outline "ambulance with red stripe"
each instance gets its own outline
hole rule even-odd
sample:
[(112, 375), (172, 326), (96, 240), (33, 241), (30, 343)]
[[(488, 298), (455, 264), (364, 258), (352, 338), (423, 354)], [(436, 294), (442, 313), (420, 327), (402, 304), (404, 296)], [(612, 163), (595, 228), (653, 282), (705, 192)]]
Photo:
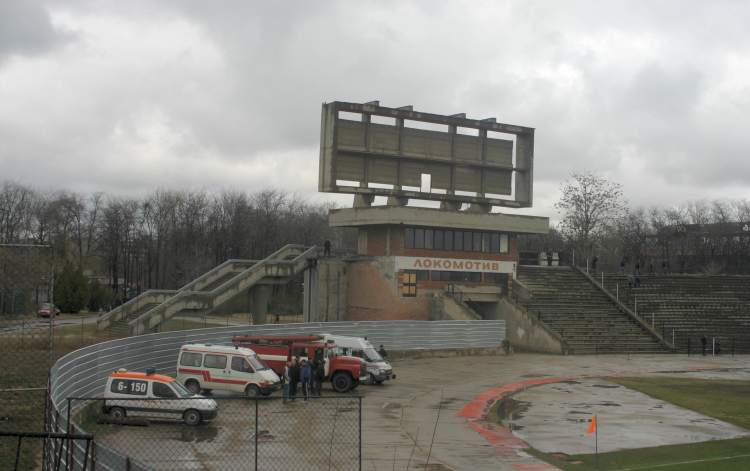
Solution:
[(206, 344), (186, 344), (181, 347), (177, 363), (177, 381), (196, 394), (202, 391), (207, 393), (213, 390), (221, 390), (244, 394), (250, 397), (265, 396), (269, 395), (274, 391), (280, 389), (281, 383), (279, 376), (260, 359), (252, 349), (235, 346), (226, 346)]

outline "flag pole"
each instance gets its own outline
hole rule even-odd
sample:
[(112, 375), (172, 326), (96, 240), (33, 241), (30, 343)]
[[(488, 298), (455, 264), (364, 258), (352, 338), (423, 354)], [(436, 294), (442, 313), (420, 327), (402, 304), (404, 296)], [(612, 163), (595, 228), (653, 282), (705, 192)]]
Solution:
[(598, 423), (597, 426), (595, 430), (595, 467), (598, 468)]

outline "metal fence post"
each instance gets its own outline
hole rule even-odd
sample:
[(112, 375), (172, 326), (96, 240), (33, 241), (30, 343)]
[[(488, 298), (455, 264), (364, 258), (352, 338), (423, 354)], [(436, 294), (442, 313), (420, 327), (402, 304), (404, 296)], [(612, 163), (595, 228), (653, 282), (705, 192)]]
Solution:
[(258, 419), (259, 415), (258, 410), (258, 398), (254, 398), (255, 406), (255, 429), (254, 440), (255, 454), (254, 467), (255, 471), (259, 470), (258, 469), (258, 431), (259, 433)]
[(362, 396), (359, 396), (358, 399), (359, 404), (358, 423), (358, 432), (359, 436), (358, 445), (358, 470), (361, 471), (362, 469)]
[[(70, 467), (73, 455), (72, 450), (72, 441), (69, 437), (65, 444), (66, 450), (66, 464), (66, 469), (73, 469)], [(71, 398), (67, 398), (66, 425), (66, 432), (69, 436), (71, 433), (71, 405), (72, 401)]]

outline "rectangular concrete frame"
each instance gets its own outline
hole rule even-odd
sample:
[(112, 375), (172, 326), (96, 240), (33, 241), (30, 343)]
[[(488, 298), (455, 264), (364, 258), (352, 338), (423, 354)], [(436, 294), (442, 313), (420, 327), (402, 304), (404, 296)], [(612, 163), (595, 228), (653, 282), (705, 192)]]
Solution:
[(334, 227), (358, 227), (372, 225), (401, 225), (497, 231), (515, 233), (538, 234), (548, 234), (549, 219), (544, 217), (496, 213), (475, 213), (444, 210), (428, 208), (376, 206), (365, 208), (346, 208), (329, 211), (329, 226)]
[[(483, 204), (510, 207), (531, 207), (533, 198), (533, 168), (534, 128), (497, 123), (494, 119), (478, 120), (413, 111), (409, 108), (387, 108), (374, 103), (362, 104), (343, 102), (322, 104), (319, 173), (319, 192), (348, 193)], [(431, 174), (431, 187), (447, 191), (442, 193), (403, 190), (403, 186), (420, 187), (422, 174)], [(448, 132), (426, 130), (404, 127), (405, 120), (436, 124), (448, 126)], [(487, 137), (488, 130), (516, 136), (516, 161), (514, 166), (512, 155), (513, 141)], [(362, 114), (361, 122), (339, 118), (339, 111)], [(395, 119), (395, 126), (371, 122), (372, 115)], [(478, 137), (456, 133), (458, 127), (478, 129)], [(358, 182), (359, 186), (338, 185), (338, 180)], [(369, 183), (394, 186), (390, 188), (369, 187)], [(503, 199), (489, 195), (513, 195), (513, 199)], [(457, 191), (475, 193), (477, 196), (459, 195)]]

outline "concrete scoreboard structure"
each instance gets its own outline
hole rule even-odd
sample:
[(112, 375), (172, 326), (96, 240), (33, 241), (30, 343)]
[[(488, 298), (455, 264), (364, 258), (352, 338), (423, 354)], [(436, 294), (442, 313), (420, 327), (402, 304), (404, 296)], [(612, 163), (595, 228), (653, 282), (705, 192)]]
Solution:
[[(502, 213), (494, 209), (530, 207), (532, 203), (534, 128), (499, 123), (494, 119), (467, 119), (465, 114), (443, 115), (414, 111), (412, 107), (388, 108), (373, 102), (363, 104), (334, 102), (322, 106), (319, 187), (321, 192), (354, 194), (354, 207), (331, 210), (328, 221), (331, 226), (356, 228), (358, 232), (357, 255), (345, 258), (327, 257), (320, 259), (313, 279), (315, 298), (306, 303), (305, 319), (311, 321), (399, 319), (468, 319), (501, 317), (496, 305), (511, 291), (518, 261), (517, 235), (547, 233), (548, 218)], [(377, 196), (386, 197), (386, 205), (373, 205)]]
[(479, 120), (467, 119), (464, 114), (447, 116), (413, 111), (412, 107), (392, 108), (382, 107), (376, 102), (363, 104), (335, 102), (323, 105), (321, 120), (321, 144), (319, 174), (319, 192), (357, 193), (365, 200), (377, 195), (410, 198), (514, 207), (528, 207), (532, 205), (534, 128), (497, 123), (495, 118)]

